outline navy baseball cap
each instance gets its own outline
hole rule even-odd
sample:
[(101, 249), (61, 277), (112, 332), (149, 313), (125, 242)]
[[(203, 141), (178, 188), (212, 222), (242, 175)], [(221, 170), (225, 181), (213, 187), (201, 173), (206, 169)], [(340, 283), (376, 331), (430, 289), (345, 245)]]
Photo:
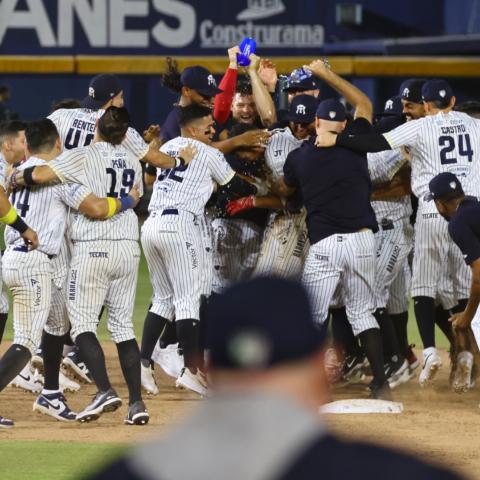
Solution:
[(302, 91), (319, 89), (320, 87), (318, 80), (315, 78), (311, 72), (302, 68), (299, 68), (292, 71), (287, 80), (287, 85), (282, 91), (289, 92)]
[(441, 100), (445, 100), (449, 101), (453, 96), (453, 92), (451, 87), (447, 81), (442, 79), (433, 79), (428, 81), (423, 85), (422, 90), (422, 99), (427, 102)]
[(465, 194), (460, 182), (456, 175), (450, 172), (442, 172), (434, 177), (429, 183), (429, 188), (430, 192), (425, 199), (429, 200), (449, 200)]
[(289, 110), (285, 118), (287, 120), (296, 123), (307, 124), (311, 123), (315, 120), (316, 110), (318, 104), (318, 100), (314, 97), (310, 95), (301, 94), (303, 95), (297, 95), (292, 101), (290, 105)]
[(104, 104), (117, 95), (123, 90), (119, 79), (117, 76), (110, 74), (101, 74), (92, 78), (89, 85), (88, 96), (85, 97), (80, 103), (81, 108), (96, 110), (100, 109)]
[(377, 114), (377, 117), (386, 116), (398, 116), (402, 115), (403, 111), (403, 107), (401, 101), (401, 96), (395, 96), (388, 99), (385, 103), (383, 112)]
[(299, 283), (278, 278), (258, 277), (252, 280), (234, 285), (221, 294), (214, 296), (209, 303), (206, 310), (206, 330), (207, 346), (210, 350), (210, 363), (214, 368), (227, 369), (264, 369), (277, 364), (292, 362), (306, 358), (320, 350), (326, 339), (326, 329), (318, 327), (313, 320), (308, 296), (303, 286)]
[(316, 112), (316, 117), (320, 119), (341, 122), (346, 120), (346, 113), (344, 105), (338, 100), (334, 99), (328, 99), (322, 101), (318, 106)]
[(417, 79), (408, 79), (403, 82), (402, 83), (399, 90), (399, 95), (403, 100), (415, 103), (423, 103), (422, 94), (422, 88), (427, 79)]
[(204, 97), (213, 97), (223, 91), (221, 89), (217, 88), (216, 81), (213, 75), (206, 69), (200, 66), (186, 67), (182, 73), (180, 78), (181, 84), (194, 90)]

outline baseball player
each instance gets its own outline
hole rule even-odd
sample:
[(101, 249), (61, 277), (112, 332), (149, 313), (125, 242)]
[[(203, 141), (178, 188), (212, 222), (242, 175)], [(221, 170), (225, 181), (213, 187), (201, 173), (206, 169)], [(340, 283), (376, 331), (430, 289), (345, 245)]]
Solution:
[[(134, 157), (123, 145), (129, 122), (128, 112), (123, 108), (109, 107), (99, 120), (93, 146), (66, 152), (48, 165), (24, 170), (22, 178), (26, 185), (36, 185), (59, 179), (63, 182), (82, 183), (96, 194), (120, 199), (122, 214), (101, 222), (95, 222), (80, 214), (73, 221), (71, 238), (74, 245), (69, 275), (67, 308), (72, 326), (71, 334), (99, 390), (91, 403), (77, 415), (77, 420), (84, 422), (95, 420), (103, 413), (115, 410), (123, 404), (110, 383), (106, 369), (104, 354), (95, 334), (101, 309), (104, 304), (108, 307), (108, 326), (118, 350), (120, 363), (129, 391), (129, 409), (124, 423), (142, 425), (148, 422), (149, 416), (142, 399), (140, 389), (140, 355), (133, 330), (132, 316), (136, 285), (140, 252), (138, 241), (138, 221), (134, 212), (129, 210), (136, 201), (128, 195), (134, 186), (141, 183), (141, 169), (138, 157)], [(176, 161), (169, 156), (172, 168)]]
[[(18, 232), (22, 239), (25, 248), (30, 249), (35, 249), (38, 245), (38, 238), (36, 232), (29, 227), (18, 215), (16, 211), (7, 198), (4, 188), (0, 188), (0, 222), (10, 226)], [(28, 357), (23, 361), (24, 357), (20, 358), (17, 352), (23, 353), (23, 349), (21, 345), (17, 345), (13, 343), (0, 360), (0, 391), (4, 389), (15, 376), (20, 373), (28, 361)], [(0, 428), (10, 428), (14, 426), (14, 422), (4, 417), (0, 416)], [(4, 185), (4, 177), (1, 181)]]
[[(12, 364), (26, 362), (39, 346), (43, 328), (46, 336), (61, 337), (69, 330), (68, 320), (63, 316), (49, 316), (52, 299), (56, 294), (52, 280), (53, 275), (52, 258), (59, 253), (64, 237), (69, 207), (78, 209), (92, 218), (103, 218), (110, 212), (108, 200), (95, 197), (88, 189), (80, 185), (60, 185), (43, 188), (15, 188), (16, 173), (12, 178), (13, 191), (10, 198), (22, 217), (38, 231), (39, 245), (37, 250), (30, 252), (14, 229), (7, 228), (5, 236), (7, 248), (4, 257), (5, 282), (12, 291), (16, 353), (18, 360), (12, 360)], [(54, 355), (50, 348), (46, 348), (44, 361), (45, 375), (45, 385), (43, 391), (34, 404), (34, 409), (64, 421), (75, 421), (76, 416), (69, 408), (59, 388), (59, 372), (63, 340), (59, 344), (58, 354)], [(55, 125), (49, 119), (27, 124), (25, 135), (28, 159), (18, 167), (17, 172), (39, 165), (44, 165), (58, 156), (61, 151), (61, 145)], [(118, 200), (110, 200), (113, 205), (112, 214), (119, 210), (121, 205)], [(12, 366), (11, 375), (16, 373)]]
[[(8, 165), (15, 166), (25, 159), (25, 123), (18, 121), (3, 122), (0, 127), (0, 153), (1, 183), (1, 187), (4, 188), (5, 171)], [(39, 377), (34, 371), (30, 361), (12, 381), (11, 385), (30, 392), (38, 392), (43, 388)], [(8, 315), (9, 305), (8, 296), (6, 291), (2, 286), (0, 289), (0, 343), (3, 335)]]
[[(213, 192), (213, 181), (237, 194), (256, 193), (257, 188), (236, 176), (220, 151), (210, 146), (214, 132), (210, 108), (191, 105), (182, 110), (181, 125), (182, 136), (171, 140), (160, 148), (165, 152), (175, 154), (188, 143), (192, 143), (199, 150), (191, 165), (167, 170), (159, 170), (149, 208), (150, 214), (142, 229), (142, 242), (154, 291), (149, 317), (158, 323), (160, 333), (168, 322), (175, 320), (176, 331), (185, 366), (176, 383), (204, 394), (206, 386), (201, 370), (203, 363), (203, 353), (200, 348), (199, 335), (199, 315), (202, 277), (205, 263), (199, 251), (202, 247), (201, 234), (198, 224), (198, 218), (203, 216), (205, 205)], [(158, 337), (151, 340), (151, 351), (141, 358), (149, 362)]]
[[(450, 320), (455, 328), (462, 330), (472, 327), (477, 344), (480, 344), (480, 318), (478, 308), (480, 301), (480, 234), (479, 223), (480, 203), (477, 197), (466, 196), (459, 178), (451, 172), (443, 172), (434, 177), (429, 184), (430, 198), (434, 200), (435, 205), (439, 213), (448, 223), (448, 231), (451, 238), (460, 249), (466, 264), (470, 267), (472, 274), (469, 298), (464, 311), (453, 314)], [(457, 359), (460, 368), (458, 368), (460, 374), (456, 373), (453, 386), (456, 391), (468, 390), (471, 386), (471, 377), (474, 357), (471, 352), (466, 350), (459, 353)]]
[[(301, 202), (294, 198), (282, 201), (277, 197), (276, 211), (272, 212), (265, 232), (257, 264), (254, 271), (254, 275), (262, 275), (271, 274), (285, 278), (290, 277), (300, 279), (308, 248), (307, 228), (305, 223), (306, 211), (301, 208)], [(315, 133), (314, 121), (316, 108), (318, 104), (317, 100), (311, 95), (298, 95), (293, 99), (285, 118), (289, 121), (289, 126), (283, 129), (274, 130), (265, 152), (265, 161), (271, 172), (271, 181), (276, 182), (283, 174), (283, 167), (288, 154), (299, 147), (311, 135)], [(268, 197), (251, 197), (247, 199), (241, 199), (230, 202), (229, 209), (233, 214), (249, 208), (274, 207), (266, 204)]]
[[(381, 336), (374, 316), (375, 246), (374, 233), (378, 228), (370, 202), (371, 185), (366, 158), (341, 149), (329, 150), (316, 148), (313, 139), (300, 148), (291, 152), (287, 158), (284, 168), (284, 177), (279, 182), (280, 190), (287, 195), (300, 190), (307, 212), (307, 224), (311, 246), (305, 264), (302, 280), (312, 297), (314, 319), (322, 326), (327, 319), (329, 306), (338, 285), (341, 281), (347, 315), (354, 332), (358, 336), (372, 368), (373, 380), (369, 387), (372, 397), (389, 397), (389, 386), (385, 375)], [(317, 107), (315, 126), (318, 134), (324, 131), (342, 131), (346, 124), (346, 114), (343, 105), (335, 100), (325, 100)], [(363, 94), (352, 86), (351, 92), (357, 99), (356, 119), (349, 128), (356, 129), (370, 129), (370, 124), (366, 118), (371, 118), (371, 103)]]
[(432, 202), (424, 201), (428, 191), (428, 182), (435, 175), (442, 172), (450, 172), (459, 175), (464, 191), (468, 194), (479, 196), (480, 169), (476, 166), (474, 153), (480, 149), (480, 134), (478, 121), (463, 113), (452, 111), (456, 99), (447, 81), (434, 79), (425, 83), (422, 88), (422, 96), (427, 117), (410, 122), (382, 135), (375, 134), (365, 135), (335, 135), (327, 132), (317, 139), (319, 145), (326, 146), (335, 144), (360, 151), (379, 151), (406, 146), (410, 147), (412, 171), (412, 190), (419, 200), (419, 206), (415, 228), (415, 252), (413, 266), (412, 293), (417, 320), (424, 345), (424, 364), (419, 379), (420, 385), (425, 385), (433, 379), (442, 362), (434, 345), (435, 299), (442, 274), (443, 265), (448, 264), (456, 296), (463, 303), (468, 296), (468, 285), (470, 273), (463, 261), (461, 252), (448, 236), (447, 227), (441, 219)]
[[(257, 262), (268, 213), (266, 209), (259, 209), (246, 211), (231, 218), (228, 213), (229, 203), (229, 193), (220, 188), (217, 192), (214, 218), (211, 223), (213, 234), (213, 292), (220, 293), (231, 284), (250, 278)], [(234, 153), (226, 155), (226, 160), (235, 172), (252, 180), (266, 180), (266, 171), (264, 157), (264, 148), (238, 148)], [(236, 125), (228, 132), (231, 137), (256, 127), (245, 123)]]

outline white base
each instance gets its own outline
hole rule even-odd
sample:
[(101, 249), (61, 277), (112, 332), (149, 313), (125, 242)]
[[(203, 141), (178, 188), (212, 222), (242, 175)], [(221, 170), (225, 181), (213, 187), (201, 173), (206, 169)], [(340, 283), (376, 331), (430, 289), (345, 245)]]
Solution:
[(340, 400), (329, 403), (320, 407), (319, 412), (323, 414), (357, 414), (380, 413), (397, 414), (403, 412), (403, 403), (382, 400), (370, 399), (349, 399), (347, 400)]

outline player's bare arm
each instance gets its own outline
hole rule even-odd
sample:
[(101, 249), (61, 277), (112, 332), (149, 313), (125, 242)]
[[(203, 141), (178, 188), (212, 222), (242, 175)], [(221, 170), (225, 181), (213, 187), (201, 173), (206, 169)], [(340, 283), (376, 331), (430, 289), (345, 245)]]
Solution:
[(196, 155), (197, 151), (196, 147), (191, 143), (179, 150), (177, 158), (172, 157), (160, 151), (159, 149), (161, 145), (161, 141), (157, 136), (149, 145), (149, 149), (143, 160), (153, 166), (159, 168), (169, 169), (184, 165), (188, 165)]
[(41, 165), (43, 166), (30, 167), (23, 170), (14, 170), (9, 179), (8, 186), (14, 188), (26, 186), (41, 185), (60, 181), (60, 179), (50, 166), (46, 165)]
[(79, 206), (79, 211), (83, 214), (91, 218), (98, 219), (107, 219), (130, 208), (135, 208), (140, 199), (140, 195), (137, 185), (135, 185), (126, 197), (118, 198), (114, 198), (108, 197), (100, 198), (92, 193), (87, 196)]
[(471, 268), (472, 276), (470, 291), (470, 294), (467, 305), (464, 311), (459, 313), (453, 314), (449, 319), (453, 326), (459, 328), (467, 328), (469, 327), (480, 304), (480, 258), (478, 258), (470, 264)]
[(257, 130), (251, 130), (231, 138), (212, 143), (212, 146), (218, 149), (223, 153), (229, 153), (239, 148), (265, 147), (268, 143), (272, 134), (266, 130), (259, 129)]
[(271, 96), (265, 85), (258, 74), (258, 70), (260, 63), (260, 57), (254, 54), (250, 55), (250, 64), (248, 68), (248, 72), (252, 88), (253, 97), (260, 117), (263, 125), (267, 127), (275, 123), (277, 119), (275, 106)]
[(250, 196), (237, 199), (229, 201), (227, 205), (227, 211), (230, 216), (235, 216), (243, 211), (255, 208), (258, 208), (274, 210), (281, 210), (285, 208), (284, 202), (280, 197), (272, 195), (262, 196), (250, 195)]
[(314, 74), (321, 79), (343, 96), (355, 109), (355, 118), (366, 118), (370, 123), (372, 122), (373, 108), (371, 101), (364, 93), (352, 84), (334, 73), (326, 64), (323, 60), (316, 60), (308, 65), (303, 66)]
[(391, 181), (375, 186), (371, 196), (371, 200), (389, 200), (405, 196), (411, 194), (411, 170), (409, 165), (404, 165), (394, 176)]

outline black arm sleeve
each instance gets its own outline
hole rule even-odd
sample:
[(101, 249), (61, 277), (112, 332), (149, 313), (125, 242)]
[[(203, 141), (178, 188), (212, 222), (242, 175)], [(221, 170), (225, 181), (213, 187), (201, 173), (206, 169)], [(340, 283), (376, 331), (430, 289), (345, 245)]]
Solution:
[(374, 152), (378, 152), (392, 149), (383, 135), (375, 133), (359, 135), (352, 135), (347, 133), (343, 133), (338, 135), (336, 141), (336, 146), (342, 147), (361, 153)]
[(256, 186), (246, 181), (237, 175), (234, 175), (232, 179), (226, 184), (221, 186), (221, 191), (225, 193), (228, 198), (238, 198), (256, 194), (257, 190)]

